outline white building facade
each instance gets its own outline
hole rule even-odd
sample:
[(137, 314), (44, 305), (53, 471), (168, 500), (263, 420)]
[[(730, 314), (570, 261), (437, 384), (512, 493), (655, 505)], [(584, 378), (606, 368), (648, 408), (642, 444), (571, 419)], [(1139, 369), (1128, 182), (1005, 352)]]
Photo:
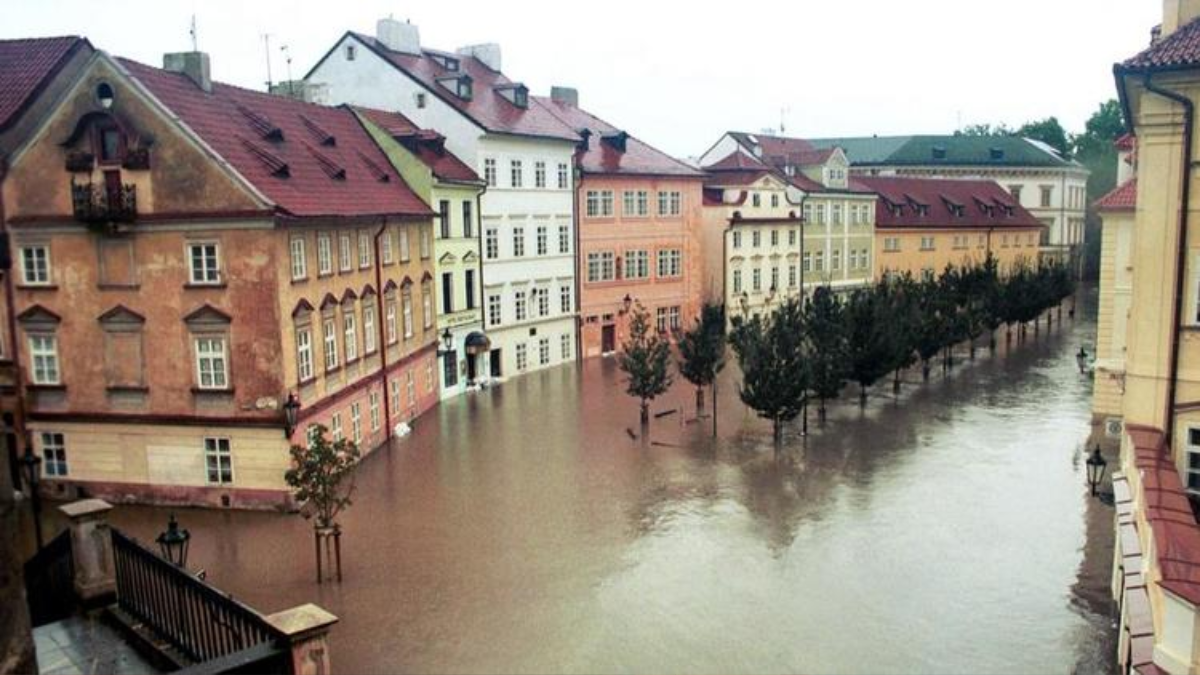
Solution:
[(522, 84), (510, 81), (500, 72), (500, 51), (497, 45), (475, 45), (450, 53), (421, 48), (416, 26), (388, 19), (378, 21), (376, 38), (347, 32), (307, 75), (305, 81), (326, 85), (330, 103), (348, 103), (399, 112), (423, 128), (433, 129), (445, 136), (447, 149), (472, 166), (488, 185), (480, 200), (480, 240), (483, 325), (491, 344), (482, 376), (495, 380), (575, 360), (577, 349), (577, 307), (573, 156), (579, 136), (540, 105)]

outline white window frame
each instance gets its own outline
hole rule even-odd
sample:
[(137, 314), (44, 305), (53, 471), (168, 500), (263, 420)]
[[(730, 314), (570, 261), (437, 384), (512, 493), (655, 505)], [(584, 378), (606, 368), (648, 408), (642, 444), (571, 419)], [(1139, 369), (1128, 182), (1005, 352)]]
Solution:
[(357, 321), (357, 317), (353, 308), (343, 311), (343, 326), (345, 359), (348, 364), (358, 359)]
[(414, 333), (413, 304), (411, 287), (406, 287), (402, 293), (402, 307), (403, 335), (406, 340), (411, 339)]
[(338, 239), (338, 268), (340, 272), (350, 272), (353, 268), (353, 256), (351, 250), (352, 238), (349, 232), (340, 232)]
[[(43, 244), (31, 244), (20, 246), (21, 256), (22, 284), (29, 286), (46, 286), (51, 285), (52, 274), (51, 261), (51, 254), (49, 245)], [(35, 259), (31, 261), (31, 257)]]
[(502, 319), (502, 313), (501, 296), (498, 294), (488, 294), (488, 326), (497, 326), (501, 325)]
[(358, 250), (358, 261), (360, 270), (371, 266), (371, 250), (370, 233), (365, 231), (359, 231), (357, 244)]
[(324, 317), (322, 325), (323, 353), (324, 367), (326, 372), (336, 370), (340, 364), (338, 343), (339, 341), (336, 318), (332, 316)]
[(352, 439), (356, 446), (361, 445), (363, 436), (362, 435), (361, 402), (356, 401), (350, 404), (350, 414)]
[(298, 378), (299, 382), (303, 383), (313, 379), (314, 375), (312, 345), (312, 333), (311, 326), (304, 326), (296, 328), (297, 368)]
[(234, 472), (231, 441), (229, 437), (217, 437), (207, 436), (203, 438), (204, 448), (206, 483), (212, 485), (231, 485), (234, 481)]
[[(221, 260), (219, 243), (215, 241), (191, 241), (186, 244), (187, 261), (190, 285), (221, 285)], [(197, 267), (196, 253), (200, 252), (201, 266)]]
[(295, 236), (290, 239), (291, 272), (293, 281), (300, 281), (307, 278), (306, 242), (304, 236)]
[(69, 475), (69, 467), (66, 448), (65, 436), (62, 432), (45, 431), (41, 433), (41, 452), (43, 461), (41, 465), (42, 475), (51, 478), (65, 477)]
[(377, 349), (376, 308), (372, 298), (369, 298), (364, 301), (362, 310), (363, 318), (363, 332), (364, 354), (367, 355), (373, 354)]
[(326, 232), (322, 232), (317, 234), (318, 271), (318, 275), (323, 276), (333, 274), (332, 234)]
[[(196, 373), (196, 385), (198, 389), (219, 391), (228, 390), (230, 386), (227, 337), (220, 335), (201, 335), (193, 338)], [(214, 343), (219, 344), (220, 350), (210, 349)], [(206, 373), (209, 377), (209, 382), (205, 382)]]
[(378, 432), (381, 428), (380, 401), (379, 391), (371, 390), (368, 395), (370, 428), (372, 432)]
[(53, 333), (35, 333), (29, 335), (27, 340), (30, 354), (30, 374), (32, 383), (36, 385), (60, 385), (62, 375), (58, 349), (57, 336)]

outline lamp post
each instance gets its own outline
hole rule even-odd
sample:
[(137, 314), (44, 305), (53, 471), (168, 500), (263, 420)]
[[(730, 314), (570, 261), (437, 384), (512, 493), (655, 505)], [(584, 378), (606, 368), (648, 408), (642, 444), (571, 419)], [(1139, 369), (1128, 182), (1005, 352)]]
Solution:
[(39, 552), (43, 547), (43, 536), (41, 522), (41, 508), (39, 488), (42, 459), (33, 452), (31, 445), (27, 442), (21, 462), (31, 503), (37, 548)]
[(173, 512), (169, 517), (167, 528), (164, 532), (160, 533), (156, 540), (165, 559), (176, 566), (182, 568), (186, 566), (190, 534), (188, 530), (180, 528)]
[(285, 418), (285, 428), (286, 436), (290, 439), (295, 430), (297, 422), (298, 412), (300, 408), (300, 403), (298, 398), (293, 391), (291, 392), (283, 406)]
[(439, 355), (443, 356), (452, 352), (453, 350), (453, 336), (449, 328), (446, 328), (441, 336), (442, 344), (442, 349), (439, 350)]
[(627, 292), (622, 301), (622, 307), (621, 314), (628, 314), (631, 308), (633, 300)]
[(1106, 469), (1107, 463), (1101, 454), (1101, 450), (1099, 444), (1097, 444), (1086, 462), (1087, 468), (1087, 477), (1091, 490), (1091, 495), (1096, 497), (1098, 487), (1102, 480)]
[(1085, 347), (1081, 345), (1080, 349), (1076, 356), (1077, 365), (1081, 374), (1086, 374), (1088, 363), (1088, 353)]

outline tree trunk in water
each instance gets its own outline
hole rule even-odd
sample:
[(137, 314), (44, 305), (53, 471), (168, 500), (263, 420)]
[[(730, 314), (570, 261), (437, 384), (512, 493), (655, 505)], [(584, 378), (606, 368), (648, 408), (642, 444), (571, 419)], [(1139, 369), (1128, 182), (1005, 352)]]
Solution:
[(947, 362), (948, 368), (952, 369), (954, 367), (953, 348), (953, 344), (947, 348)]
[(825, 401), (824, 397), (819, 399), (818, 416), (819, 421), (822, 425), (825, 423), (827, 414), (826, 409)]
[(930, 360), (926, 359), (922, 361), (922, 373), (924, 381), (928, 381), (930, 376), (931, 369)]
[(1012, 329), (1011, 325), (1006, 325), (1006, 346), (1010, 346), (1012, 341)]
[(973, 361), (976, 357), (976, 347), (975, 338), (971, 338), (970, 343), (969, 359)]
[(641, 404), (640, 417), (641, 426), (644, 434), (646, 428), (649, 426), (649, 410), (647, 401), (643, 401)]
[(717, 381), (715, 377), (711, 385), (712, 389), (712, 417), (713, 421), (712, 430), (713, 438), (716, 438), (718, 429), (717, 424)]
[(782, 420), (777, 418), (773, 420), (773, 438), (775, 450), (778, 451), (782, 447), (783, 433), (783, 429)]
[(802, 435), (807, 437), (808, 429), (808, 400), (806, 396), (802, 408)]
[(1034, 320), (1034, 335), (1037, 336), (1040, 334), (1040, 317), (1036, 317)]
[(865, 408), (867, 401), (867, 389), (865, 385), (860, 382), (860, 407)]
[(995, 353), (997, 346), (997, 342), (994, 329), (989, 331), (989, 353)]
[(894, 373), (893, 390), (894, 394), (899, 394), (901, 387), (900, 373), (900, 369), (897, 369)]
[(704, 406), (704, 392), (703, 387), (699, 386), (696, 389), (696, 413), (698, 418), (701, 414)]

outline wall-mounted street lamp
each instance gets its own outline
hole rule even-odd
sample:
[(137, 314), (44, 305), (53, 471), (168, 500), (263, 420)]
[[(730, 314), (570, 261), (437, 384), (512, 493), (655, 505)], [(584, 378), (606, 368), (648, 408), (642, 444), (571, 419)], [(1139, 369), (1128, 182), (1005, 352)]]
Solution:
[(1106, 469), (1107, 463), (1101, 454), (1101, 450), (1099, 444), (1097, 444), (1086, 462), (1087, 468), (1087, 477), (1091, 490), (1091, 495), (1096, 497), (1098, 487), (1102, 480)]
[(626, 294), (622, 301), (622, 305), (621, 314), (628, 314), (631, 308), (633, 300), (629, 294)]
[(189, 531), (179, 527), (173, 512), (169, 517), (167, 528), (164, 532), (160, 533), (156, 540), (159, 545), (163, 557), (169, 562), (180, 568), (186, 567), (190, 537)]
[(453, 352), (453, 336), (450, 330), (447, 327), (441, 335), (442, 344), (443, 348), (439, 350), (438, 355), (443, 356)]
[(742, 312), (744, 313), (748, 312), (749, 306), (749, 299), (747, 291), (743, 291), (739, 297), (739, 302)]
[(1087, 374), (1088, 360), (1089, 356), (1085, 347), (1081, 345), (1080, 349), (1076, 356), (1077, 365), (1081, 374)]
[(285, 421), (285, 430), (286, 436), (290, 439), (297, 425), (298, 412), (300, 408), (300, 401), (294, 392), (290, 392), (286, 401), (283, 406)]

